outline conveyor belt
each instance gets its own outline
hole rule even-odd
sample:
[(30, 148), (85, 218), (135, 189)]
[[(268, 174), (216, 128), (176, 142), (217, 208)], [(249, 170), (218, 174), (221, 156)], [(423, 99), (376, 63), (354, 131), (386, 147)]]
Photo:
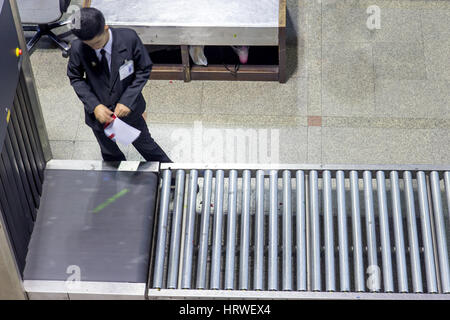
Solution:
[[(450, 214), (450, 168), (369, 166), (365, 167), (337, 166), (294, 166), (267, 168), (202, 166), (162, 165), (162, 181), (148, 293), (149, 299), (170, 298), (256, 298), (281, 299), (318, 298), (345, 299), (349, 298), (388, 299), (449, 299), (450, 287), (448, 230)], [(176, 189), (170, 190), (171, 178), (176, 178)], [(196, 194), (197, 184), (202, 192)]]
[(143, 298), (145, 285), (147, 278), (154, 212), (156, 200), (157, 174), (158, 165), (153, 163), (144, 163), (130, 167), (131, 162), (124, 162), (120, 164), (104, 164), (100, 161), (52, 161), (47, 164), (41, 202), (29, 247), (24, 274), (25, 287), (31, 298), (41, 298), (43, 294), (53, 293), (57, 297), (66, 298), (70, 297), (70, 287), (66, 286), (66, 281), (81, 280), (81, 287), (76, 293), (116, 295), (130, 295)]

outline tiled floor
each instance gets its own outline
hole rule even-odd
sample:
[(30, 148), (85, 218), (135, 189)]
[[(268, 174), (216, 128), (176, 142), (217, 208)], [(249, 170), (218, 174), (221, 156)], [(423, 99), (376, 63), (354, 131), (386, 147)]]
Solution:
[[(148, 104), (148, 121), (150, 130), (155, 139), (176, 162), (278, 162), (285, 163), (420, 164), (449, 164), (450, 158), (450, 1), (416, 0), (288, 0), (289, 11), (288, 82), (284, 84), (264, 82), (211, 82), (149, 81), (143, 92)], [(82, 107), (66, 77), (66, 62), (58, 50), (47, 48), (44, 40), (32, 56), (33, 67), (54, 158), (63, 159), (101, 159), (99, 148), (91, 131), (84, 123)], [(381, 30), (369, 30), (366, 24), (368, 18), (367, 7), (377, 4), (381, 15)], [(249, 143), (244, 143), (246, 156), (242, 157), (229, 140), (239, 135), (249, 137)], [(131, 147), (124, 149), (129, 160), (141, 159), (138, 153)], [(249, 156), (253, 149), (257, 157)]]

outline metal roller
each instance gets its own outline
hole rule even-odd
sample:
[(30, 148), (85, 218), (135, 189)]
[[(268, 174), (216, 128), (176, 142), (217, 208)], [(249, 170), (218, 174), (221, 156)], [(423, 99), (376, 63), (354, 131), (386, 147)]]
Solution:
[(278, 172), (275, 170), (270, 170), (270, 196), (269, 219), (269, 253), (268, 276), (268, 290), (278, 290)]
[(231, 170), (229, 174), (228, 207), (227, 235), (226, 259), (225, 274), (225, 289), (234, 289), (234, 278), (235, 256), (236, 230), (236, 221), (237, 199), (237, 170)]
[[(372, 173), (369, 171), (364, 171), (363, 175), (364, 183), (364, 191), (365, 211), (367, 239), (368, 265), (368, 271), (373, 269), (378, 270), (377, 246), (376, 235), (376, 222), (375, 218), (373, 198), (372, 177)], [(373, 282), (368, 285), (370, 291), (374, 292), (378, 292), (380, 289), (380, 277), (375, 277)]]
[(422, 170), (417, 173), (418, 191), (420, 209), (420, 212), (422, 235), (424, 251), (425, 266), (427, 285), (427, 291), (430, 293), (436, 293), (438, 292), (436, 275), (435, 262), (431, 229), (431, 226), (428, 200), (425, 174)]
[(389, 220), (388, 213), (386, 196), (386, 192), (385, 175), (383, 171), (377, 171), (378, 202), (379, 208), (380, 234), (382, 254), (383, 271), (384, 289), (385, 292), (393, 292), (394, 288), (392, 268), (391, 251), (390, 237), (389, 230)]
[(347, 219), (345, 197), (345, 177), (344, 172), (340, 170), (336, 174), (337, 197), (338, 215), (338, 225), (339, 247), (339, 259), (340, 281), (340, 291), (345, 292), (351, 291), (350, 290), (349, 259), (348, 249), (347, 226)]
[(210, 285), (211, 289), (220, 289), (220, 278), (221, 262), (222, 234), (223, 209), (224, 187), (224, 170), (217, 170), (216, 175), (216, 179), (215, 198), (214, 222), (213, 237), (213, 245), (211, 263), (212, 264), (211, 271), (211, 283)]
[(332, 292), (336, 290), (335, 283), (334, 239), (333, 226), (333, 217), (332, 196), (331, 173), (327, 170), (323, 172), (323, 191), (324, 215), (325, 249), (325, 274), (326, 290)]
[(256, 202), (255, 225), (255, 248), (254, 271), (254, 290), (264, 290), (264, 171), (259, 169), (256, 173)]
[(244, 170), (243, 175), (243, 192), (242, 203), (241, 226), (241, 241), (240, 252), (239, 287), (242, 290), (249, 290), (249, 257), (250, 235), (250, 206), (251, 184), (251, 170)]
[(450, 222), (450, 171), (446, 171), (444, 174), (444, 181), (446, 193), (447, 202), (448, 214), (448, 218)]
[(182, 289), (191, 289), (191, 283), (192, 269), (193, 259), (194, 229), (195, 224), (196, 208), (197, 189), (198, 181), (198, 170), (190, 170), (189, 179), (188, 202), (186, 227), (185, 232), (184, 250), (183, 257), (182, 283), (181, 285)]
[(163, 178), (161, 191), (160, 206), (159, 216), (158, 231), (156, 254), (155, 266), (154, 273), (154, 281), (153, 288), (162, 288), (164, 267), (165, 253), (167, 230), (167, 222), (169, 206), (170, 194), (171, 174), (171, 170), (165, 170), (163, 173)]
[(402, 218), (402, 212), (400, 196), (399, 179), (397, 171), (390, 171), (391, 193), (393, 213), (393, 223), (395, 242), (395, 247), (397, 271), (398, 287), (398, 291), (404, 293), (408, 292), (408, 280), (406, 262), (406, 258), (404, 241), (403, 236), (404, 234)]
[(306, 221), (305, 198), (305, 175), (303, 171), (296, 171), (296, 197), (297, 201), (296, 206), (296, 242), (297, 246), (296, 250), (297, 254), (297, 279), (297, 291), (307, 291), (307, 282), (306, 253)]
[(202, 214), (201, 223), (200, 238), (198, 258), (197, 271), (197, 276), (196, 280), (197, 284), (197, 289), (202, 289), (206, 288), (206, 273), (207, 257), (208, 249), (209, 227), (209, 223), (211, 207), (212, 178), (213, 174), (211, 170), (207, 170), (204, 172), (203, 195)]
[(449, 260), (447, 246), (447, 239), (442, 205), (440, 183), (439, 173), (436, 171), (432, 171), (430, 175), (431, 181), (431, 186), (434, 211), (433, 209), (436, 232), (437, 244), (439, 263), (440, 277), (441, 281), (442, 293), (450, 293), (450, 275)]
[(352, 223), (353, 245), (354, 262), (355, 284), (355, 290), (358, 292), (365, 292), (365, 284), (363, 256), (362, 242), (361, 219), (360, 215), (359, 192), (359, 186), (358, 171), (351, 171), (350, 174), (351, 198), (352, 206)]
[(183, 205), (185, 182), (185, 170), (177, 170), (176, 177), (176, 181), (174, 201), (174, 207), (172, 223), (171, 234), (170, 250), (169, 257), (169, 265), (167, 287), (171, 289), (177, 288), (178, 274), (179, 268), (180, 240), (182, 220), (183, 210)]
[(411, 264), (411, 267), (413, 290), (416, 293), (422, 293), (423, 291), (422, 278), (420, 256), (420, 250), (418, 238), (418, 233), (416, 223), (416, 216), (414, 200), (414, 195), (412, 181), (412, 177), (411, 172), (405, 171), (403, 174), (403, 178), (405, 185), (406, 211), (407, 224), (408, 228), (409, 248)]
[(311, 267), (312, 279), (312, 291), (321, 291), (321, 279), (320, 256), (320, 230), (319, 209), (318, 186), (318, 176), (317, 171), (313, 170), (309, 174), (310, 196), (311, 228), (311, 239), (312, 263)]
[(291, 192), (291, 173), (288, 169), (283, 172), (283, 237), (283, 262), (282, 271), (283, 269), (282, 278), (282, 290), (292, 290), (292, 223), (292, 215)]

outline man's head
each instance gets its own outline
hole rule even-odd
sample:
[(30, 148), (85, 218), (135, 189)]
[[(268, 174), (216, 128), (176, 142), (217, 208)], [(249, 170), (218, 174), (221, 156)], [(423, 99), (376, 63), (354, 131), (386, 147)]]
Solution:
[(109, 39), (108, 27), (105, 23), (105, 19), (101, 11), (95, 8), (82, 8), (80, 11), (80, 29), (72, 29), (72, 33), (85, 43), (95, 50), (101, 49), (105, 46)]

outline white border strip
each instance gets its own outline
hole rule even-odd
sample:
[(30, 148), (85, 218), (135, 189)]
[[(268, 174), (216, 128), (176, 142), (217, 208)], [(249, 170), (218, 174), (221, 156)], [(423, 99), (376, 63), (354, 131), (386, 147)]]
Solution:
[(111, 162), (106, 162), (99, 160), (50, 160), (46, 165), (46, 169), (51, 170), (70, 170), (93, 171), (128, 171), (132, 172), (136, 171), (149, 172), (158, 172), (160, 166), (159, 162), (139, 162), (133, 161)]
[(64, 297), (66, 296), (70, 299), (144, 299), (145, 297), (146, 283), (127, 283), (105, 282), (87, 282), (83, 281), (77, 282), (54, 281), (38, 280), (24, 280), (23, 283), (25, 290), (31, 299), (38, 299), (49, 298), (51, 299)]
[(412, 164), (398, 165), (392, 164), (394, 165), (379, 164), (381, 165), (363, 164), (354, 165), (344, 164), (262, 164), (240, 163), (218, 163), (214, 164), (208, 163), (161, 163), (160, 170), (169, 169), (175, 170), (180, 169), (191, 170), (189, 169), (200, 170), (210, 169), (213, 170), (221, 169), (228, 170), (244, 170), (248, 169), (253, 170), (355, 170), (360, 171), (364, 170), (375, 171), (384, 171), (397, 170), (401, 171), (405, 170), (412, 171), (450, 171), (450, 165), (418, 165)]
[(220, 290), (200, 290), (178, 289), (148, 289), (148, 298), (151, 299), (227, 299), (278, 300), (450, 300), (450, 294), (426, 294), (404, 293), (366, 293), (322, 292), (307, 292), (285, 291), (262, 291)]

